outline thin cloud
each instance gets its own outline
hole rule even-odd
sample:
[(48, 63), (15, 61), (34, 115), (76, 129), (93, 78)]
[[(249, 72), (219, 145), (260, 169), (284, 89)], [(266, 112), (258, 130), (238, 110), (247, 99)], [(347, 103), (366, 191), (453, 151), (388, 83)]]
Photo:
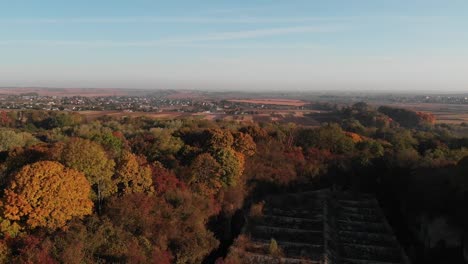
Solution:
[(113, 24), (164, 23), (187, 23), (210, 24), (250, 24), (273, 23), (298, 23), (305, 22), (328, 21), (342, 21), (352, 19), (352, 17), (288, 17), (278, 18), (250, 17), (249, 16), (243, 17), (227, 18), (209, 17), (146, 17), (94, 17), (72, 18), (36, 18), (32, 19), (28, 18), (22, 18), (0, 19), (0, 24)]
[(343, 27), (337, 26), (301, 26), (297, 27), (291, 27), (273, 28), (238, 31), (216, 33), (204, 35), (192, 36), (176, 37), (156, 40), (134, 41), (110, 41), (106, 40), (84, 41), (73, 41), (51, 40), (10, 40), (0, 41), (0, 45), (34, 45), (57, 46), (98, 46), (106, 47), (110, 46), (119, 47), (143, 47), (166, 46), (172, 46), (195, 43), (247, 39), (251, 39), (287, 35), (291, 34), (312, 33), (320, 33), (335, 32), (343, 30)]
[(164, 44), (159, 41), (150, 41), (152, 40), (144, 41), (120, 41), (98, 40), (91, 40), (87, 41), (75, 40), (67, 41), (69, 40), (7, 40), (5, 41), (0, 41), (0, 46), (34, 45), (39, 46), (73, 46), (96, 47), (146, 47), (161, 46)]
[(234, 14), (250, 12), (267, 11), (272, 9), (272, 7), (271, 5), (267, 5), (269, 6), (255, 7), (230, 8), (220, 9), (213, 9), (208, 11), (207, 13), (210, 14), (224, 14), (222, 15), (229, 14)]
[(168, 43), (189, 42), (217, 41), (257, 38), (264, 37), (286, 35), (290, 34), (307, 33), (321, 33), (334, 32), (342, 30), (342, 27), (336, 26), (300, 26), (298, 27), (287, 27), (277, 28), (261, 29), (218, 33), (208, 35), (191, 37), (187, 38), (181, 38), (167, 39), (162, 41)]
[(0, 24), (194, 24), (251, 24), (286, 23), (328, 22), (366, 21), (371, 20), (375, 20), (380, 22), (384, 20), (410, 22), (431, 22), (454, 17), (440, 16), (400, 16), (384, 15), (382, 16), (341, 16), (319, 17), (276, 17), (272, 18), (268, 17), (253, 16), (219, 17), (165, 17), (145, 16), (123, 17), (86, 17), (64, 18), (10, 18), (0, 19)]

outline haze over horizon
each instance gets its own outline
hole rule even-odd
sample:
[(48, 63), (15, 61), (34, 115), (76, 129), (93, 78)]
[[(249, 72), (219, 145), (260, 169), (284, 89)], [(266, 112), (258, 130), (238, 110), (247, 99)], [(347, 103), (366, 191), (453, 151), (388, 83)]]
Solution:
[(468, 32), (467, 1), (456, 0), (450, 1), (419, 0), (411, 1), (308, 1), (304, 0), (280, 1), (162, 1), (26, 1), (0, 1), (0, 86), (18, 86), (74, 87), (220, 89), (259, 90), (367, 90), (468, 92)]

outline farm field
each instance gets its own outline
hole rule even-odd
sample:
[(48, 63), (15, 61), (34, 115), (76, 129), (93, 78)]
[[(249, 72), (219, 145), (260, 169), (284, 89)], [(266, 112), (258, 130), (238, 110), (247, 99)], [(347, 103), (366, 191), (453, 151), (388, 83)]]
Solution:
[(272, 105), (293, 106), (297, 106), (295, 107), (303, 106), (307, 104), (308, 103), (300, 100), (286, 99), (232, 99), (227, 101), (232, 102), (242, 103), (257, 104)]
[(41, 96), (55, 96), (59, 97), (72, 96), (86, 96), (90, 97), (111, 96), (127, 96), (133, 94), (136, 92), (141, 92), (141, 90), (131, 90), (133, 91), (123, 89), (103, 88), (98, 89), (78, 88), (41, 88), (0, 88), (0, 95), (18, 95), (23, 94), (36, 93)]

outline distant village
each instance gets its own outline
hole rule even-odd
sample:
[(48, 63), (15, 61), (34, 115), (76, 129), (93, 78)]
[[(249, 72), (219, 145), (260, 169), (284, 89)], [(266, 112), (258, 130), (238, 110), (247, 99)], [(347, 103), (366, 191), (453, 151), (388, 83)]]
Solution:
[[(335, 94), (325, 95), (316, 95), (302, 96), (303, 100), (283, 99), (248, 99), (239, 100), (220, 99), (215, 95), (205, 94), (201, 97), (194, 97), (186, 96), (172, 97), (170, 92), (166, 93), (126, 95), (79, 96), (75, 95), (64, 96), (48, 95), (41, 95), (34, 92), (17, 94), (0, 94), (0, 109), (21, 110), (71, 111), (77, 112), (82, 111), (114, 111), (159, 113), (166, 112), (189, 113), (194, 114), (201, 113), (206, 114), (238, 116), (243, 115), (256, 115), (268, 112), (282, 111), (333, 110), (340, 106), (345, 106), (358, 101), (388, 103), (435, 104), (458, 105), (468, 105), (468, 95), (389, 95), (369, 94), (339, 95)], [(285, 95), (279, 98), (287, 98)]]
[(305, 104), (297, 106), (293, 105), (267, 104), (243, 102), (236, 102), (228, 100), (202, 99), (175, 99), (163, 98), (155, 96), (99, 96), (95, 97), (81, 96), (66, 96), (64, 97), (39, 95), (35, 93), (26, 93), (28, 94), (10, 95), (0, 95), (0, 109), (25, 110), (72, 111), (115, 111), (138, 112), (175, 112), (198, 113), (213, 113), (237, 115), (240, 114), (255, 114), (256, 110), (268, 109), (271, 110), (303, 110), (311, 107)]

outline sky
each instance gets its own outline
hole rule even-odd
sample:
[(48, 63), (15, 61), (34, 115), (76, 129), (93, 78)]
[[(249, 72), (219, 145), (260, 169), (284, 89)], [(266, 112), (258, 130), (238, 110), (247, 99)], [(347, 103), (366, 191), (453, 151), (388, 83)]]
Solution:
[(218, 90), (277, 90), (284, 91), (303, 90), (326, 91), (330, 90), (421, 91), (441, 91), (468, 92), (468, 1), (464, 0), (278, 0), (165, 0), (86, 0), (74, 1), (52, 0), (0, 0), (0, 87), (148, 88), (161, 89), (171, 88)]

